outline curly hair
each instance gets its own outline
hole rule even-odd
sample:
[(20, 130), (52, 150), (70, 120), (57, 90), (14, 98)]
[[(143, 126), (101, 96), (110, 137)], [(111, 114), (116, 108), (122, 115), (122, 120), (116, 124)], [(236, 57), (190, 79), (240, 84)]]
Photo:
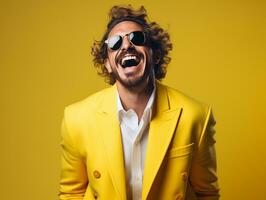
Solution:
[(99, 75), (106, 78), (105, 79), (106, 82), (112, 85), (115, 83), (115, 79), (112, 74), (108, 72), (104, 65), (104, 62), (107, 57), (107, 47), (104, 41), (106, 40), (110, 32), (114, 26), (123, 21), (132, 21), (142, 26), (143, 30), (147, 33), (149, 41), (149, 45), (153, 52), (156, 52), (157, 58), (155, 55), (153, 59), (158, 62), (155, 62), (154, 66), (155, 78), (159, 81), (165, 77), (167, 71), (166, 69), (171, 60), (172, 59), (168, 56), (170, 51), (172, 50), (172, 45), (169, 34), (155, 22), (149, 22), (147, 15), (146, 9), (142, 5), (138, 10), (134, 10), (130, 4), (126, 6), (113, 6), (109, 13), (109, 22), (107, 26), (107, 30), (100, 41), (94, 41), (91, 51), (92, 56), (94, 57), (93, 60), (94, 65), (97, 70)]

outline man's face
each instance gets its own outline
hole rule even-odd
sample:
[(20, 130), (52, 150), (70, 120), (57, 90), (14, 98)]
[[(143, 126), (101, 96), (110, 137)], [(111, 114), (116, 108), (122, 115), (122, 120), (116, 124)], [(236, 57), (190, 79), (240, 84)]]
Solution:
[[(143, 84), (148, 81), (148, 79), (152, 74), (153, 67), (152, 60), (152, 53), (151, 49), (147, 46), (139, 46), (132, 44), (126, 35), (134, 31), (143, 31), (142, 27), (138, 24), (134, 22), (130, 21), (123, 21), (114, 26), (109, 34), (108, 39), (114, 35), (119, 35), (123, 37), (123, 41), (120, 49), (114, 51), (108, 48), (108, 57), (105, 62), (105, 67), (107, 68), (108, 72), (113, 74), (116, 80), (126, 88), (133, 88)], [(126, 63), (127, 60), (131, 60), (129, 61)]]

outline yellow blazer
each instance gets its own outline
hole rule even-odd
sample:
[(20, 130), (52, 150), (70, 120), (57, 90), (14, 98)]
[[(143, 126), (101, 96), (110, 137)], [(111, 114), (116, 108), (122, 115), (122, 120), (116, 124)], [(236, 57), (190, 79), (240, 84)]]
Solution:
[[(219, 192), (216, 173), (215, 141), (213, 137), (215, 121), (212, 114), (211, 107), (198, 102), (178, 91), (156, 82), (157, 88), (154, 114), (150, 123), (149, 136), (148, 140), (144, 173), (142, 197), (143, 200), (172, 200), (176, 199), (201, 200), (215, 200), (219, 199)], [(117, 115), (116, 90), (116, 85), (96, 93), (81, 101), (66, 107), (62, 124), (62, 166), (60, 184), (59, 200), (91, 200), (95, 199), (106, 200), (126, 200), (126, 194), (125, 171), (121, 136), (119, 123)]]

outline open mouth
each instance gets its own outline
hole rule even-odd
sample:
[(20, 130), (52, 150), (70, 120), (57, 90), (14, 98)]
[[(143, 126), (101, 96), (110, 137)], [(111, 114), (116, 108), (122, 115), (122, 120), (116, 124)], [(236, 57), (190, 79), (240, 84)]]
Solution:
[(122, 58), (120, 61), (120, 65), (124, 68), (136, 66), (140, 63), (141, 59), (142, 58), (138, 55), (128, 54), (123, 57)]

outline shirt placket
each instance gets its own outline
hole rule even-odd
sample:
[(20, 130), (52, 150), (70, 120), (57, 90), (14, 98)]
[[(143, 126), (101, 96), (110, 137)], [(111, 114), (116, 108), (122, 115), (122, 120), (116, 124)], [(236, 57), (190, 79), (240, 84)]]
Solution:
[(135, 141), (133, 142), (132, 153), (132, 170), (133, 184), (133, 200), (137, 200), (141, 199), (142, 183), (142, 178), (141, 161), (141, 150), (140, 141), (138, 137), (137, 137)]

